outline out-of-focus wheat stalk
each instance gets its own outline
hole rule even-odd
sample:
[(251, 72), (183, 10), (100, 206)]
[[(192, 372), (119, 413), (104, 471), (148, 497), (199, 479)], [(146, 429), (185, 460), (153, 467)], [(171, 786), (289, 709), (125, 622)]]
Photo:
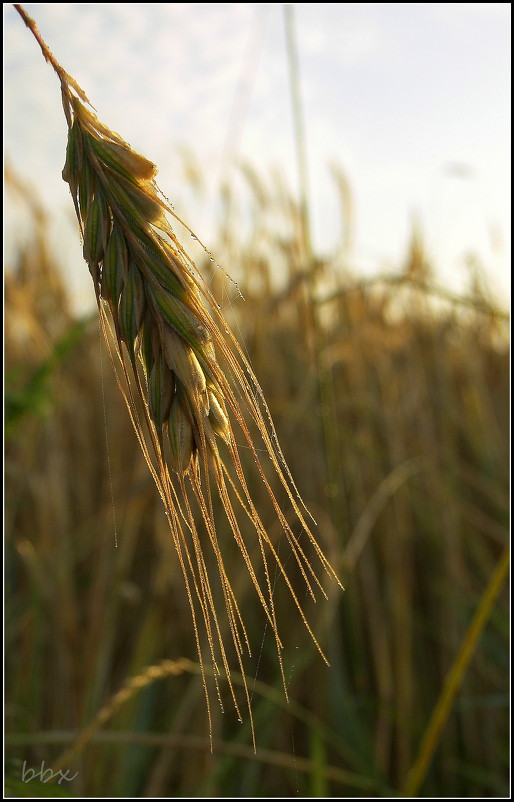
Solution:
[[(102, 329), (138, 440), (163, 502), (186, 587), (200, 663), (203, 668), (205, 639), (220, 701), (219, 677), (226, 676), (237, 713), (241, 715), (230, 675), (230, 655), (221, 632), (218, 606), (206, 555), (207, 543), (214, 553), (236, 661), (244, 677), (243, 656), (251, 648), (230, 577), (232, 568), (225, 563), (212, 501), (216, 495), (222, 503), (230, 533), (235, 538), (274, 637), (286, 690), (281, 654), (282, 645), (274, 602), (272, 563), (283, 577), (307, 629), (323, 657), (323, 652), (305, 617), (298, 596), (251, 497), (239, 453), (236, 434), (251, 453), (310, 596), (326, 592), (305, 548), (314, 551), (320, 567), (330, 578), (340, 582), (307, 523), (307, 514), (281, 452), (266, 401), (249, 363), (230, 330), (218, 304), (173, 233), (165, 213), (176, 216), (155, 185), (156, 167), (97, 119), (82, 88), (60, 67), (41, 37), (34, 22), (19, 4), (15, 6), (41, 47), (44, 56), (59, 77), (64, 111), (69, 131), (63, 179), (69, 184), (83, 240), (83, 253), (93, 279)], [(270, 461), (301, 527), (304, 541), (287, 519), (268, 480), (265, 466)], [(240, 520), (249, 521), (258, 542), (261, 566), (254, 565), (247, 533)], [(210, 730), (210, 703), (205, 674), (202, 668)], [(251, 721), (250, 695), (245, 681), (245, 695)], [(255, 444), (252, 428), (257, 430), (261, 442)]]

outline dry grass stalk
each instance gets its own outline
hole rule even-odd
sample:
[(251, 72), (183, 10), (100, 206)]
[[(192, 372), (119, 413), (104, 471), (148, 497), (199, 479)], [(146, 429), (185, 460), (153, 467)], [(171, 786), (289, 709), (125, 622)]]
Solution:
[[(273, 596), (271, 565), (277, 565), (314, 643), (326, 660), (305, 616), (293, 586), (251, 498), (238, 449), (235, 429), (250, 451), (311, 597), (315, 599), (317, 590), (327, 597), (318, 574), (285, 516), (266, 477), (262, 453), (269, 458), (321, 569), (332, 579), (339, 581), (306, 522), (306, 513), (284, 459), (262, 391), (245, 356), (228, 327), (219, 306), (174, 235), (165, 213), (175, 216), (155, 186), (156, 167), (96, 118), (83, 91), (56, 61), (41, 38), (34, 23), (20, 6), (16, 7), (60, 79), (63, 104), (69, 130), (63, 179), (69, 184), (83, 239), (83, 253), (93, 280), (103, 332), (108, 344), (114, 342), (112, 359), (136, 434), (162, 499), (188, 595), (200, 664), (204, 663), (202, 641), (206, 638), (220, 703), (219, 676), (227, 677), (236, 712), (242, 717), (230, 677), (229, 655), (222, 634), (204, 549), (208, 540), (214, 553), (237, 663), (244, 677), (243, 655), (251, 651), (242, 617), (224, 559), (213, 510), (213, 493), (218, 495), (274, 636), (285, 689), (287, 693), (281, 655), (282, 648)], [(264, 581), (252, 561), (239, 518), (242, 512), (257, 534)], [(257, 449), (246, 421), (252, 421), (263, 438)], [(205, 674), (202, 670), (210, 728), (210, 705)], [(245, 681), (245, 694), (251, 722), (250, 695)]]

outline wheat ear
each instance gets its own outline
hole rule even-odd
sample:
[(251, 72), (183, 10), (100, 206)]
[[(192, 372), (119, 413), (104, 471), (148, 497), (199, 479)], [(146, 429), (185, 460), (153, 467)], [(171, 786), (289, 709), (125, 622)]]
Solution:
[[(282, 575), (307, 630), (325, 660), (325, 656), (308, 623), (288, 575), (252, 501), (236, 442), (235, 429), (250, 451), (310, 595), (315, 599), (317, 590), (326, 595), (319, 578), (277, 500), (265, 473), (262, 452), (269, 458), (310, 545), (325, 573), (340, 583), (306, 521), (306, 512), (280, 449), (266, 401), (250, 365), (223, 316), (221, 309), (173, 233), (167, 214), (179, 220), (155, 186), (156, 167), (97, 119), (83, 90), (58, 64), (40, 36), (35, 24), (20, 6), (16, 7), (60, 79), (63, 105), (69, 131), (63, 178), (69, 184), (83, 240), (83, 253), (93, 280), (102, 328), (111, 350), (113, 365), (136, 433), (165, 508), (188, 595), (200, 665), (205, 665), (202, 643), (206, 641), (221, 704), (218, 676), (226, 676), (236, 710), (242, 717), (230, 677), (229, 657), (222, 633), (205, 555), (206, 542), (215, 554), (235, 658), (244, 678), (243, 654), (250, 646), (218, 537), (212, 494), (220, 499), (229, 527), (238, 545), (274, 637), (285, 690), (287, 694), (281, 654), (282, 647), (274, 603), (270, 560)], [(258, 539), (263, 579), (258, 578), (239, 518), (249, 521)], [(262, 441), (257, 449), (250, 432), (249, 421), (257, 428)], [(255, 744), (249, 692), (245, 680), (244, 690)], [(211, 723), (209, 692), (202, 668), (210, 731)]]

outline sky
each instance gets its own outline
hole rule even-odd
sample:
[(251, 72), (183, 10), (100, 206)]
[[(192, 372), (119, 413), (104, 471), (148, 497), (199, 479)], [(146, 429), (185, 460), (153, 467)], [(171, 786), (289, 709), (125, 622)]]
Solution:
[[(421, 228), (438, 280), (452, 289), (462, 289), (467, 274), (464, 266), (471, 253), (478, 259), (499, 302), (507, 308), (510, 297), (510, 3), (293, 4), (308, 168), (309, 202), (315, 249), (328, 254), (341, 235), (341, 204), (330, 167), (335, 164), (344, 174), (352, 190), (352, 268), (356, 277), (400, 270), (414, 219)], [(278, 168), (294, 193), (299, 192), (283, 4), (66, 4), (28, 4), (24, 5), (60, 64), (82, 85), (100, 119), (159, 166), (158, 183), (177, 211), (208, 246), (214, 235), (221, 179), (235, 179), (238, 163), (248, 163), (267, 182)], [(66, 143), (66, 129), (57, 77), (44, 61), (37, 44), (11, 4), (4, 4), (4, 160), (32, 185), (41, 202), (53, 212), (55, 240), (80, 292), (93, 296), (77, 276), (90, 280), (80, 263), (80, 251), (70, 227), (73, 211), (68, 190), (61, 177)], [(185, 179), (183, 153), (190, 153), (200, 167), (204, 193), (195, 193)], [(4, 234), (22, 229), (14, 206), (4, 214)], [(226, 266), (235, 275), (237, 266)]]

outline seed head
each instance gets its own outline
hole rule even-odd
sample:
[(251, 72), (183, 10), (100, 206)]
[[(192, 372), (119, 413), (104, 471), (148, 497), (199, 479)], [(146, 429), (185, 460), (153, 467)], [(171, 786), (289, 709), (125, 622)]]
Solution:
[[(297, 491), (280, 449), (264, 397), (250, 366), (209, 291), (175, 237), (166, 214), (173, 214), (155, 186), (156, 167), (100, 122), (68, 86), (63, 95), (69, 131), (63, 178), (69, 183), (83, 237), (83, 252), (93, 279), (102, 324), (108, 343), (113, 336), (119, 368), (118, 378), (141, 446), (164, 503), (186, 586), (202, 667), (203, 659), (198, 620), (202, 619), (210, 656), (218, 677), (217, 661), (222, 661), (237, 711), (239, 707), (231, 681), (229, 663), (203, 551), (203, 542), (210, 543), (217, 560), (235, 656), (244, 677), (243, 644), (247, 639), (217, 534), (212, 499), (217, 494), (275, 638), (281, 668), (281, 647), (268, 562), (274, 559), (317, 649), (323, 653), (305, 617), (293, 586), (253, 503), (237, 444), (234, 428), (252, 456), (310, 594), (315, 598), (315, 585), (326, 595), (299, 538), (282, 512), (262, 465), (261, 451), (269, 457), (309, 544), (329, 577), (336, 576), (306, 522)], [(251, 522), (259, 544), (264, 578), (259, 578), (240, 528), (240, 514)], [(257, 449), (250, 432), (250, 422), (263, 440)], [(203, 538), (198, 532), (199, 519), (204, 528)], [(245, 683), (246, 700), (250, 710), (250, 696)]]

